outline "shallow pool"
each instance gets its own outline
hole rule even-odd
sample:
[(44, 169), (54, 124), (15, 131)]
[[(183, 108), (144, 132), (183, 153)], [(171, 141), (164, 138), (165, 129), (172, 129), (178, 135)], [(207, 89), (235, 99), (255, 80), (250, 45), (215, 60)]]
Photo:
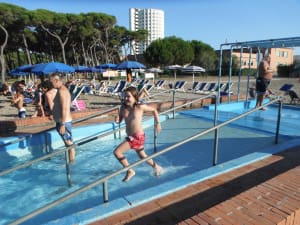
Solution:
[[(103, 205), (102, 186), (90, 190), (32, 219), (24, 224), (58, 224), (85, 223), (93, 220), (90, 213), (96, 211), (95, 217), (100, 218), (111, 213), (136, 205), (188, 185), (193, 182), (212, 176), (217, 173), (221, 173), (266, 156), (282, 149), (274, 146), (274, 136), (276, 121), (276, 107), (274, 106), (263, 112), (261, 111), (240, 120), (229, 126), (220, 129), (218, 166), (212, 167), (213, 157), (214, 136), (213, 132), (183, 145), (157, 158), (156, 161), (164, 167), (165, 173), (160, 177), (154, 177), (151, 168), (146, 164), (136, 167), (136, 176), (128, 183), (121, 182), (123, 174), (112, 179), (108, 182), (109, 196), (109, 204)], [(1, 209), (0, 224), (6, 224), (51, 202), (121, 168), (119, 163), (112, 154), (113, 149), (123, 140), (124, 134), (120, 140), (111, 135), (103, 139), (94, 141), (77, 148), (76, 164), (70, 167), (72, 187), (68, 188), (65, 171), (64, 155), (57, 156), (1, 177), (0, 205)], [(164, 117), (162, 124), (163, 129), (158, 138), (158, 151), (192, 136), (213, 126), (213, 112), (212, 108), (178, 111), (175, 120)], [(280, 131), (279, 143), (283, 145), (294, 139), (298, 139), (300, 134), (296, 129), (300, 122), (300, 112), (294, 108), (284, 108), (282, 112), (282, 123)], [(18, 155), (18, 150), (10, 149), (6, 151), (6, 161), (5, 166), (10, 166), (44, 154), (44, 147), (22, 149), (23, 153)], [(154, 144), (152, 120), (145, 123), (146, 141), (146, 150), (149, 155), (154, 152), (153, 146)], [(219, 112), (219, 123), (227, 120), (240, 113), (233, 108), (232, 112), (225, 110)], [(96, 129), (89, 127), (81, 127), (79, 133), (91, 134)], [(135, 151), (130, 151), (127, 155), (130, 162), (138, 161)], [(98, 131), (104, 127), (111, 126), (106, 124), (98, 124)], [(52, 146), (58, 146), (56, 138), (52, 137)], [(228, 104), (226, 109), (231, 108)]]

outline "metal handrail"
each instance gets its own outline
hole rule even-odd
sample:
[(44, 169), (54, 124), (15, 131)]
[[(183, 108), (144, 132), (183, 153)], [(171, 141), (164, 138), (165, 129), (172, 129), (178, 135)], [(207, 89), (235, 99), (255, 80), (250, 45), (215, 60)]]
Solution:
[[(239, 115), (233, 118), (207, 129), (207, 130), (198, 133), (184, 140), (166, 148), (147, 157), (139, 160), (133, 163), (128, 166), (99, 179), (81, 188), (58, 199), (44, 206), (39, 208), (28, 214), (14, 221), (9, 225), (16, 225), (26, 221), (64, 202), (83, 192), (95, 187), (102, 183), (103, 189), (104, 202), (108, 202), (108, 195), (107, 184), (108, 180), (120, 174), (149, 160), (155, 158), (180, 146), (199, 137), (209, 133), (215, 130), (219, 130), (222, 127), (229, 124), (250, 114), (262, 109), (264, 107), (279, 101), (277, 124), (276, 126), (275, 139), (275, 143), (278, 144), (278, 139), (280, 122), (280, 118), (282, 106), (282, 102), (280, 96), (279, 98), (274, 99), (260, 107), (254, 109)], [(217, 161), (218, 149), (214, 149), (214, 154), (213, 165)]]

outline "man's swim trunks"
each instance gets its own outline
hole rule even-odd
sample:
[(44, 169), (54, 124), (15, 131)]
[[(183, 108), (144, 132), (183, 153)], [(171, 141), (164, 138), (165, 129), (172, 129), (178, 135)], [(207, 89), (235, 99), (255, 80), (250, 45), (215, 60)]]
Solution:
[[(64, 141), (72, 141), (72, 122), (67, 122), (63, 125), (65, 125), (65, 132), (62, 136), (60, 133), (60, 135)], [(57, 122), (59, 123), (56, 123), (56, 129), (58, 132), (58, 134), (61, 126), (61, 123)]]
[(21, 108), (18, 113), (18, 117), (21, 118), (26, 118), (26, 109), (25, 108)]
[(128, 142), (131, 148), (135, 150), (139, 150), (144, 148), (145, 137), (145, 133), (136, 133), (130, 136), (126, 137), (126, 139)]
[(257, 94), (265, 94), (270, 83), (270, 80), (263, 78), (258, 77), (256, 81), (256, 90)]

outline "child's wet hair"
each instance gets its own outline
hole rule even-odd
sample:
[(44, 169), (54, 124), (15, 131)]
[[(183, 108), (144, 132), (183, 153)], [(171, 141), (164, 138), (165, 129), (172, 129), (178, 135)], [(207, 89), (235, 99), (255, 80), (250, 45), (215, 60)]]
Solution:
[(131, 87), (127, 87), (124, 91), (125, 92), (130, 92), (135, 99), (137, 103), (139, 100), (139, 95), (138, 91), (136, 87), (130, 86)]

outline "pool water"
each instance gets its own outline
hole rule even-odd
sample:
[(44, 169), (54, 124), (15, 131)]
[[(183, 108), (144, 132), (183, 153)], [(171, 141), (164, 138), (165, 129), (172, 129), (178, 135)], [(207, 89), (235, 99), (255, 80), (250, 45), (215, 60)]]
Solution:
[[(124, 138), (124, 133), (121, 139), (115, 139), (113, 135), (88, 143), (77, 148), (76, 163), (70, 167), (72, 185), (69, 189), (67, 184), (64, 159), (64, 155), (56, 156), (44, 161), (34, 164), (27, 168), (16, 171), (0, 178), (0, 205), (1, 209), (0, 224), (6, 224), (39, 208), (98, 179), (122, 168), (120, 164), (113, 155), (113, 150)], [(125, 183), (121, 181), (125, 173), (108, 181), (109, 201), (123, 199), (129, 203), (133, 200), (132, 195), (143, 192), (156, 186), (159, 193), (159, 187), (164, 184), (169, 185), (175, 182), (180, 177), (185, 177), (212, 167), (213, 158), (214, 132), (210, 133), (178, 147), (174, 150), (155, 159), (164, 169), (164, 174), (160, 177), (154, 177), (152, 169), (148, 164), (144, 163), (136, 168), (136, 176), (129, 182)], [(274, 106), (263, 112), (258, 112), (220, 129), (219, 151), (218, 164), (221, 164), (238, 159), (244, 156), (259, 153), (268, 153), (274, 144), (274, 135), (276, 123), (276, 107)], [(167, 119), (162, 122), (162, 131), (158, 136), (158, 151), (163, 149), (192, 136), (213, 126), (213, 111), (209, 109), (194, 109), (177, 113), (176, 119)], [(102, 189), (100, 185), (24, 223), (25, 224), (65, 224), (65, 222), (49, 222), (57, 219), (70, 216), (74, 219), (77, 212), (96, 207), (103, 204)], [(292, 108), (283, 108), (282, 115), (279, 142), (283, 143), (299, 137), (299, 132), (295, 130), (299, 122), (300, 112)], [(153, 153), (154, 136), (153, 126), (145, 126), (146, 140), (145, 150), (149, 155)], [(237, 115), (238, 111), (229, 112), (224, 110), (219, 112), (219, 122), (225, 121)], [(125, 154), (130, 162), (134, 162), (139, 159), (133, 150)], [(21, 154), (17, 162), (28, 160), (33, 155)], [(30, 149), (29, 153), (36, 155), (44, 154), (42, 149)], [(154, 196), (143, 195), (144, 201)], [(83, 127), (85, 133), (89, 133), (89, 127)], [(15, 164), (10, 161), (7, 165)], [(167, 188), (172, 190), (171, 186)]]

